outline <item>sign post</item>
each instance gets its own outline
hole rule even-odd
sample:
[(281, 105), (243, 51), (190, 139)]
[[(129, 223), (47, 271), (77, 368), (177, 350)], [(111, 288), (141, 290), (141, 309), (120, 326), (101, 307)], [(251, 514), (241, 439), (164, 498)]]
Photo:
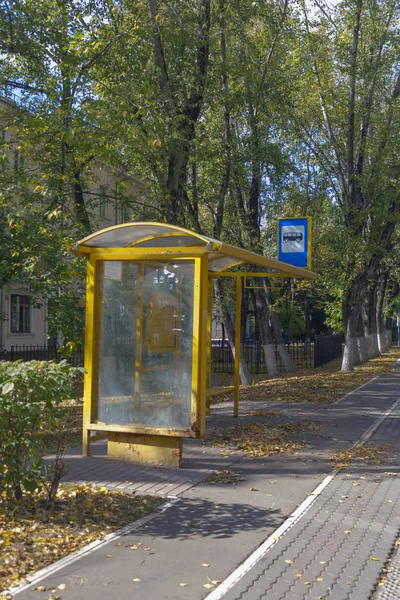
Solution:
[(297, 218), (283, 218), (278, 220), (278, 260), (293, 265), (297, 267), (306, 268), (311, 270), (312, 238), (312, 217), (299, 217)]

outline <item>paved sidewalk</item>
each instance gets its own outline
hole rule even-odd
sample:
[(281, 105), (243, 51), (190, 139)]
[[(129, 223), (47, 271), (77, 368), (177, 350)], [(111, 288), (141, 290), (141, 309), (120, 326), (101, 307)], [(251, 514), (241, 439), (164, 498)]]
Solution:
[[(278, 411), (285, 421), (317, 421), (322, 427), (317, 431), (301, 432), (295, 435), (308, 445), (295, 455), (264, 458), (248, 458), (240, 453), (228, 453), (205, 445), (203, 441), (187, 440), (184, 445), (184, 464), (182, 469), (156, 469), (105, 459), (105, 443), (97, 442), (93, 447), (95, 457), (84, 459), (72, 452), (67, 459), (71, 463), (70, 480), (91, 482), (131, 492), (179, 496), (179, 501), (138, 528), (84, 556), (41, 580), (40, 585), (51, 588), (63, 583), (67, 586), (58, 594), (63, 600), (134, 599), (198, 600), (202, 598), (230, 600), (281, 600), (325, 598), (359, 600), (371, 600), (378, 589), (378, 598), (399, 598), (400, 594), (388, 597), (389, 585), (396, 591), (396, 580), (377, 587), (384, 566), (392, 551), (400, 526), (400, 477), (399, 472), (400, 424), (400, 375), (395, 373), (381, 376), (333, 405), (261, 403), (242, 403), (240, 422), (258, 419), (248, 415), (249, 410), (256, 408)], [(305, 500), (332, 471), (329, 462), (330, 454), (349, 447), (374, 425), (379, 425), (369, 440), (374, 446), (391, 443), (390, 462), (379, 465), (364, 465), (339, 472), (284, 535), (274, 540), (274, 533)], [(227, 403), (213, 408), (207, 423), (207, 433), (238, 423), (231, 417), (232, 405)], [(210, 472), (229, 468), (243, 479), (236, 486), (202, 484)], [(33, 591), (37, 583), (16, 595), (17, 600), (45, 598), (43, 592)], [(268, 545), (267, 551), (252, 559), (254, 551)], [(138, 551), (131, 551), (130, 545), (141, 543)], [(246, 569), (241, 566), (248, 557), (250, 566)]]

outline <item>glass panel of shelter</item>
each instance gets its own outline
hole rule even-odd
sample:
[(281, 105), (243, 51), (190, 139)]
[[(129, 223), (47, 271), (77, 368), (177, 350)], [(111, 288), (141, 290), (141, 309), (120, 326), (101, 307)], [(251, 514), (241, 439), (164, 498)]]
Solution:
[(189, 427), (191, 422), (194, 279), (195, 265), (194, 260), (156, 261), (98, 261), (100, 271), (99, 288), (101, 311), (101, 330), (99, 354), (99, 382), (97, 422), (118, 425), (137, 425), (153, 427)]

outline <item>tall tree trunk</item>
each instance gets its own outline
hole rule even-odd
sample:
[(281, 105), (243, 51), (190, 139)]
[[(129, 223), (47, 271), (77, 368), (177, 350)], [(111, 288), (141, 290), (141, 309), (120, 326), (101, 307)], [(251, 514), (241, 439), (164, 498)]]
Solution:
[(292, 372), (296, 371), (296, 367), (292, 359), (284, 342), (282, 331), (281, 323), (278, 314), (274, 308), (274, 302), (272, 293), (270, 289), (265, 289), (265, 296), (267, 304), (269, 308), (269, 315), (271, 320), (272, 326), (274, 332), (275, 342), (277, 345), (277, 349), (281, 358), (284, 369), (287, 372)]
[(361, 277), (356, 277), (342, 302), (342, 308), (343, 324), (345, 336), (345, 344), (342, 363), (342, 372), (352, 371), (359, 360), (357, 337), (357, 333), (359, 324), (359, 320), (361, 316), (362, 286), (363, 282)]
[(386, 339), (387, 349), (391, 346), (393, 342), (392, 337), (392, 332), (393, 322), (392, 318), (388, 317), (385, 320), (385, 329)]
[(275, 345), (273, 342), (269, 324), (268, 321), (269, 317), (269, 313), (264, 291), (261, 289), (252, 290), (252, 298), (254, 307), (255, 317), (258, 323), (258, 327), (259, 331), (261, 344), (263, 348), (265, 360), (269, 377), (276, 377), (278, 374), (278, 367), (276, 358)]
[(171, 75), (167, 63), (167, 55), (164, 49), (161, 27), (158, 12), (157, 0), (148, 0), (148, 5), (152, 27), (152, 34), (153, 56), (157, 74), (161, 101), (168, 110), (170, 121), (175, 134), (175, 144), (171, 145), (167, 159), (168, 165), (163, 196), (160, 200), (162, 212), (169, 223), (174, 224), (185, 225), (188, 196), (186, 192), (187, 178), (187, 168), (196, 132), (196, 125), (202, 109), (207, 78), (210, 47), (209, 40), (211, 19), (210, 6), (210, 0), (201, 0), (197, 1), (198, 13), (195, 60), (193, 62), (193, 79), (191, 83), (191, 90), (183, 106), (179, 106), (174, 91), (174, 82), (171, 82)]
[(366, 338), (364, 334), (364, 330), (361, 315), (360, 316), (357, 328), (357, 338), (358, 356), (358, 360), (356, 364), (362, 364), (368, 361), (368, 355)]
[[(227, 338), (228, 338), (233, 355), (235, 358), (235, 327), (231, 315), (228, 310), (224, 301), (224, 293), (222, 281), (216, 277), (214, 285), (216, 301), (218, 308), (222, 318)], [(239, 364), (240, 380), (243, 385), (250, 385), (252, 382), (252, 378), (246, 363), (243, 351), (241, 351)]]
[(376, 295), (376, 316), (377, 338), (378, 346), (380, 353), (385, 352), (388, 348), (388, 342), (386, 332), (385, 324), (383, 316), (383, 307), (386, 289), (387, 281), (387, 274), (384, 274), (381, 278), (379, 284)]
[(379, 351), (377, 335), (377, 323), (376, 318), (377, 310), (376, 306), (377, 300), (376, 289), (374, 284), (368, 286), (367, 292), (362, 304), (362, 316), (364, 333), (366, 340), (367, 351), (368, 359), (372, 359), (379, 355)]

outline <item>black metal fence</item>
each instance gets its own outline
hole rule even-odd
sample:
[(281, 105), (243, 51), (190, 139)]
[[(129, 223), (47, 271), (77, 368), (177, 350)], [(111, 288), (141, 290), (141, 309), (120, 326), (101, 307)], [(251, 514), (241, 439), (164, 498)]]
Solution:
[[(251, 342), (243, 344), (242, 349), (250, 373), (255, 374), (267, 374), (267, 367), (261, 342)], [(233, 373), (234, 367), (234, 357), (228, 342), (226, 339), (222, 345), (212, 347), (211, 357), (212, 363), (212, 371), (215, 373)], [(296, 367), (300, 369), (305, 368), (313, 368), (314, 364), (314, 344), (311, 342), (285, 344), (287, 350)], [(284, 367), (282, 359), (277, 346), (275, 346), (275, 353), (279, 370), (284, 372)]]
[(333, 334), (335, 335), (321, 336), (315, 336), (314, 349), (314, 369), (339, 358), (342, 356), (343, 334)]
[[(342, 356), (342, 334), (325, 336), (316, 336), (314, 341), (290, 343), (284, 344), (293, 362), (298, 369), (311, 368), (316, 368), (334, 360)], [(214, 340), (211, 356), (212, 364), (212, 371), (215, 373), (233, 373), (234, 365), (234, 357), (227, 340)], [(267, 374), (267, 369), (263, 349), (261, 343), (253, 341), (243, 345), (242, 350), (250, 373), (255, 374)], [(285, 371), (283, 361), (277, 346), (275, 346), (275, 353), (279, 371)]]
[(27, 361), (36, 360), (42, 361), (43, 360), (49, 361), (53, 360), (58, 361), (65, 359), (74, 367), (83, 366), (84, 362), (84, 358), (83, 351), (73, 353), (67, 356), (62, 352), (60, 352), (59, 348), (54, 346), (26, 345), (15, 345), (17, 346), (12, 346), (10, 352), (4, 353), (2, 357), (4, 360), (11, 361), (21, 360), (25, 362)]
[[(324, 336), (316, 336), (314, 341), (290, 343), (284, 345), (297, 369), (315, 368), (341, 357), (342, 353), (342, 334)], [(67, 356), (55, 346), (16, 345), (11, 347), (11, 351), (4, 354), (1, 358), (12, 361), (19, 360), (25, 361), (36, 360), (54, 360), (59, 361), (65, 358), (72, 366), (84, 366), (84, 356), (83, 351), (77, 352)], [(233, 373), (234, 367), (234, 358), (228, 340), (213, 340), (211, 352), (212, 369), (213, 373)], [(243, 344), (242, 351), (251, 374), (268, 374), (263, 349), (260, 342), (251, 341)], [(279, 371), (284, 371), (284, 366), (278, 347), (274, 346)]]

